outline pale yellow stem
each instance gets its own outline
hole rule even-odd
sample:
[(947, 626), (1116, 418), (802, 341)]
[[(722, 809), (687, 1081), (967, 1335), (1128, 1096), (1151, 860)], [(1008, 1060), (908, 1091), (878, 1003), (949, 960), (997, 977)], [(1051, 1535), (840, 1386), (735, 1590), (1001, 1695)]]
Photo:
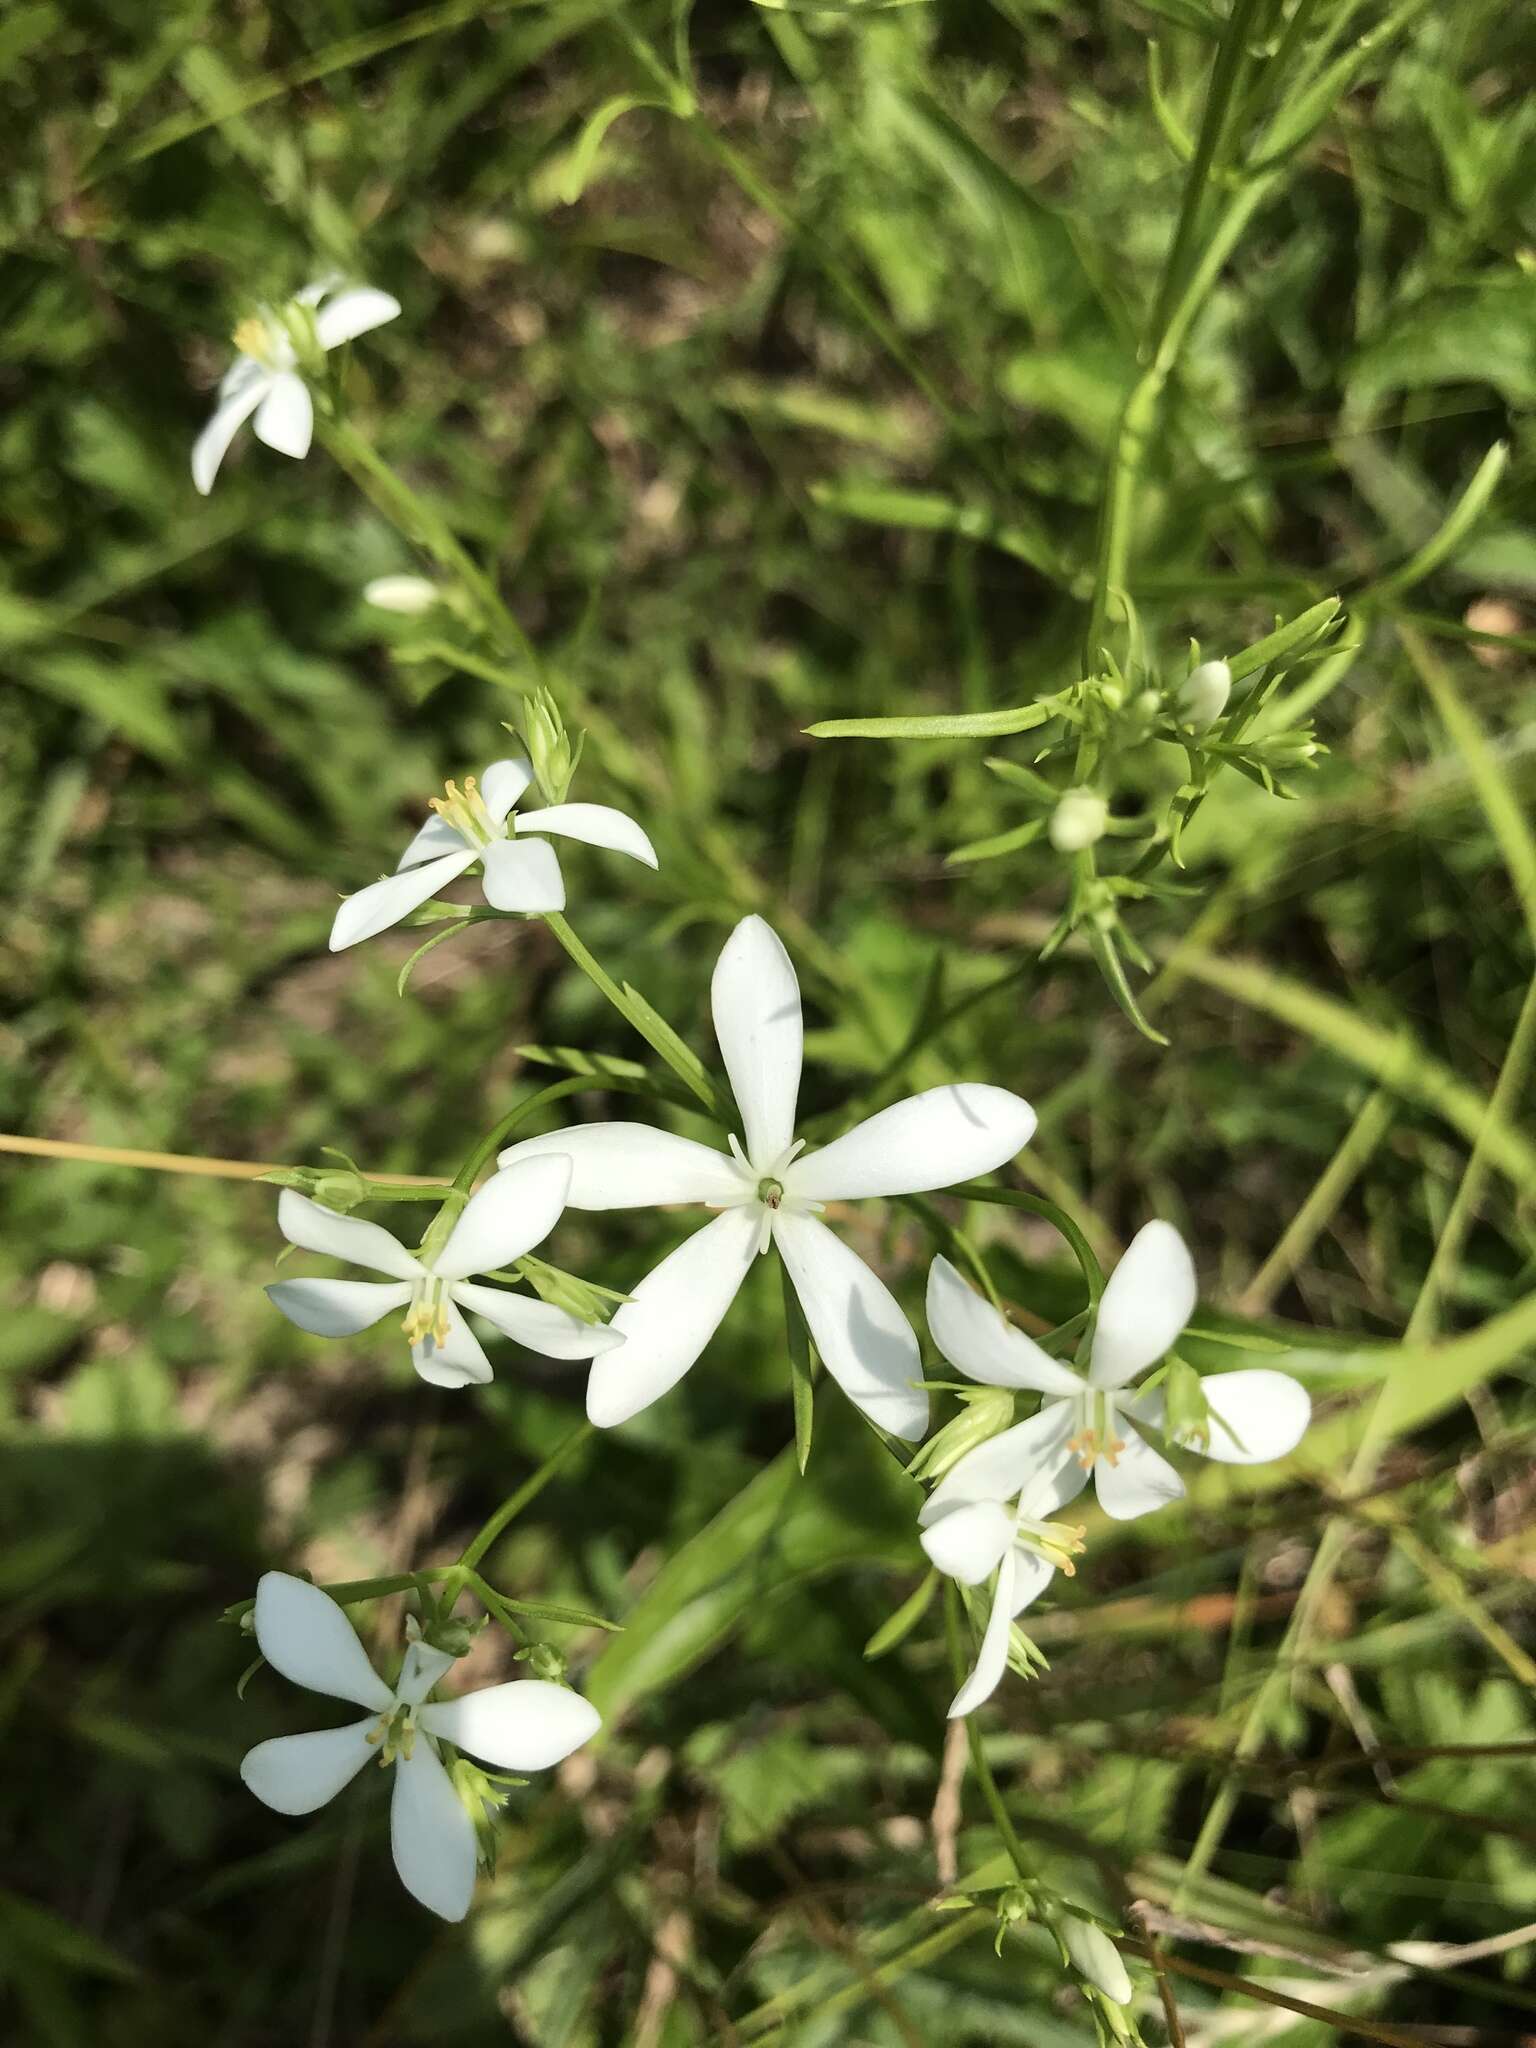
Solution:
[[(285, 1170), (280, 1164), (205, 1157), (46, 1139), (0, 1133), (0, 1151), (61, 1160), (133, 1167), (167, 1173), (251, 1181), (269, 1173)], [(364, 1180), (434, 1187), (451, 1185), (447, 1177), (400, 1174), (364, 1174)]]

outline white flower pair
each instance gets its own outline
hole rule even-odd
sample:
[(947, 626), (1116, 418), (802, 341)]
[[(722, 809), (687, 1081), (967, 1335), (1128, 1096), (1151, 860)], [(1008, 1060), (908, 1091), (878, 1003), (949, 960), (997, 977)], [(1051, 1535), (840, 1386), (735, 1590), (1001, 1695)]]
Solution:
[(496, 1770), (520, 1772), (548, 1769), (588, 1741), (601, 1725), (592, 1705), (567, 1687), (536, 1679), (507, 1682), (437, 1703), (429, 1697), (456, 1658), (417, 1639), (408, 1646), (397, 1683), (389, 1685), (376, 1673), (341, 1606), (318, 1587), (288, 1574), (269, 1572), (259, 1582), (254, 1613), (255, 1638), (266, 1662), (297, 1685), (366, 1708), (366, 1718), (335, 1729), (270, 1739), (249, 1750), (239, 1767), (246, 1786), (269, 1807), (288, 1815), (309, 1814), (328, 1802), (371, 1760), (395, 1769), (391, 1798), (391, 1843), (396, 1868), (405, 1887), (419, 1902), (449, 1921), (463, 1920), (472, 1900), (477, 1859), (474, 1824), (446, 1771), (438, 1745), (448, 1742)]
[[(920, 1512), (923, 1546), (935, 1566), (964, 1585), (978, 1584), (996, 1572), (992, 1607), (975, 1668), (949, 1708), (952, 1718), (968, 1713), (993, 1693), (1006, 1668), (1011, 1621), (1041, 1594), (1056, 1569), (1069, 1570), (1081, 1534), (1051, 1519), (1093, 1480), (1102, 1509), (1114, 1519), (1133, 1519), (1180, 1497), (1186, 1489), (1176, 1470), (1137, 1432), (1136, 1423), (1162, 1431), (1166, 1407), (1163, 1392), (1129, 1393), (1130, 1382), (1165, 1356), (1185, 1328), (1198, 1296), (1189, 1250), (1171, 1224), (1153, 1220), (1137, 1234), (1110, 1278), (1097, 1309), (1087, 1375), (1051, 1356), (976, 1294), (942, 1256), (930, 1268), (926, 1313), (935, 1342), (949, 1362), (978, 1383), (1044, 1395), (1037, 1413), (965, 1453), (938, 1485)], [(1176, 1431), (1178, 1445), (1224, 1463), (1261, 1463), (1287, 1455), (1301, 1439), (1310, 1418), (1310, 1398), (1300, 1383), (1277, 1371), (1256, 1368), (1200, 1379), (1206, 1428)]]

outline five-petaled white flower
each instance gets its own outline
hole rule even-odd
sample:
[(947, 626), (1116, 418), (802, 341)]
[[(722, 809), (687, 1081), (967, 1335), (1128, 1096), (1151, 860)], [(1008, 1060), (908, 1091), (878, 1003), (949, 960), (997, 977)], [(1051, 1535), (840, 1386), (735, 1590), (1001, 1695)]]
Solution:
[(242, 1780), (267, 1806), (287, 1815), (309, 1814), (328, 1802), (372, 1759), (396, 1769), (390, 1802), (393, 1859), (404, 1886), (419, 1902), (448, 1921), (463, 1920), (472, 1901), (477, 1859), (475, 1829), (439, 1755), (438, 1742), (447, 1741), (495, 1769), (521, 1773), (553, 1767), (590, 1739), (601, 1723), (592, 1704), (564, 1686), (536, 1679), (507, 1682), (440, 1702), (429, 1702), (429, 1693), (456, 1659), (420, 1640), (410, 1643), (394, 1688), (377, 1675), (341, 1606), (320, 1588), (286, 1573), (268, 1572), (259, 1580), (254, 1617), (256, 1639), (265, 1661), (297, 1685), (367, 1708), (368, 1718), (338, 1728), (266, 1740), (247, 1752), (240, 1765)]
[(588, 1358), (618, 1346), (623, 1338), (609, 1327), (587, 1324), (553, 1304), (472, 1282), (469, 1276), (504, 1268), (540, 1243), (554, 1227), (566, 1204), (570, 1162), (554, 1155), (496, 1173), (470, 1198), (437, 1255), (423, 1261), (380, 1225), (334, 1212), (292, 1189), (284, 1189), (279, 1202), (278, 1226), (293, 1245), (353, 1262), (391, 1277), (377, 1282), (311, 1278), (274, 1282), (265, 1292), (288, 1319), (312, 1334), (327, 1337), (353, 1336), (396, 1308), (405, 1308), (404, 1327), (417, 1373), (434, 1384), (451, 1388), (492, 1378), (490, 1363), (461, 1311), (471, 1310), (517, 1341), (552, 1358)]
[(640, 1123), (616, 1122), (579, 1126), (514, 1145), (501, 1155), (502, 1166), (540, 1155), (564, 1154), (572, 1160), (570, 1206), (595, 1210), (695, 1202), (723, 1212), (647, 1274), (612, 1321), (623, 1351), (595, 1363), (588, 1385), (588, 1415), (599, 1427), (620, 1424), (652, 1403), (683, 1376), (712, 1337), (757, 1255), (777, 1246), (827, 1370), (868, 1417), (896, 1436), (920, 1438), (928, 1423), (917, 1342), (903, 1312), (881, 1280), (816, 1217), (826, 1202), (937, 1190), (1005, 1163), (1031, 1138), (1037, 1118), (1027, 1101), (994, 1085), (958, 1084), (936, 1088), (880, 1111), (822, 1150), (802, 1156), (794, 1131), (802, 1058), (802, 1010), (795, 970), (779, 938), (759, 916), (740, 922), (719, 955), (711, 989), (714, 1025), (743, 1125), (743, 1142), (732, 1136), (730, 1154)]
[(313, 404), (301, 368), (293, 328), (307, 322), (319, 351), (330, 350), (395, 318), (402, 310), (394, 296), (370, 286), (342, 286), (328, 278), (303, 288), (284, 309), (265, 307), (240, 322), (233, 335), (237, 358), (221, 381), (216, 409), (194, 444), (190, 465), (197, 490), (207, 495), (238, 427), (254, 412), (253, 429), (259, 439), (272, 449), (298, 459), (308, 454), (313, 428)]
[(497, 910), (530, 914), (558, 913), (565, 905), (564, 881), (554, 850), (541, 840), (521, 837), (530, 833), (563, 836), (629, 855), (654, 869), (658, 864), (654, 848), (643, 829), (623, 812), (608, 806), (578, 801), (517, 812), (514, 808), (533, 780), (529, 761), (516, 757), (491, 763), (479, 780), (466, 776), (462, 790), (451, 780), (443, 797), (430, 802), (435, 816), (418, 831), (398, 863), (397, 872), (347, 897), (337, 912), (329, 942), (331, 951), (343, 950), (392, 927), (476, 863), (481, 863), (484, 899)]
[(1310, 1397), (1298, 1381), (1271, 1369), (1242, 1370), (1200, 1379), (1206, 1423), (1165, 1431), (1165, 1396), (1159, 1388), (1141, 1395), (1124, 1391), (1135, 1376), (1164, 1357), (1185, 1328), (1198, 1296), (1191, 1254), (1173, 1225), (1153, 1220), (1138, 1232), (1114, 1271), (1099, 1303), (1086, 1376), (1051, 1356), (977, 1296), (945, 1259), (936, 1259), (930, 1272), (927, 1314), (936, 1343), (953, 1365), (977, 1382), (1044, 1394), (1039, 1412), (963, 1455), (940, 1483), (922, 1512), (926, 1524), (959, 1503), (1010, 1500), (1041, 1482), (1056, 1507), (1074, 1498), (1093, 1476), (1100, 1504), (1113, 1519), (1134, 1519), (1184, 1494), (1178, 1473), (1132, 1426), (1133, 1420), (1170, 1434), (1179, 1445), (1221, 1462), (1252, 1465), (1285, 1456), (1300, 1440), (1310, 1419)]

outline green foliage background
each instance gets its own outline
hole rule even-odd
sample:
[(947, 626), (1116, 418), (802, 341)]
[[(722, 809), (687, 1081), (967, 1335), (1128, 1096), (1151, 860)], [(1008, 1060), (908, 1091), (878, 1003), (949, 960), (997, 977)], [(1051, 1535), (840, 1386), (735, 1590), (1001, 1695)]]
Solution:
[[(1281, 177), (1192, 336), (1140, 498), (1132, 594), (1169, 674), (1342, 586), (1364, 650), (1316, 713), (1330, 750), (1290, 803), (1227, 777), (1188, 837), (1193, 901), (1147, 908), (1160, 1053), (1116, 1012), (1086, 954), (1033, 959), (1064, 892), (1048, 850), (958, 871), (943, 856), (1019, 818), (974, 745), (813, 742), (818, 717), (1007, 706), (1074, 679), (1105, 454), (1173, 219), (1211, 54), (1203, 0), (1015, 0), (826, 11), (586, 0), (498, 6), (18, 0), (0, 20), (0, 464), (5, 545), (0, 1120), (23, 1133), (247, 1160), (314, 1161), (333, 1143), (374, 1170), (447, 1174), (528, 1074), (527, 1044), (638, 1052), (540, 927), (474, 926), (394, 991), (405, 935), (332, 959), (324, 944), (336, 897), (385, 868), (434, 785), (500, 752), (507, 705), (358, 596), (410, 554), (329, 459), (294, 466), (244, 440), (205, 503), (186, 467), (237, 317), (332, 266), (390, 288), (405, 308), (345, 369), (352, 418), (494, 570), (590, 735), (580, 794), (632, 807), (657, 841), (659, 875), (574, 848), (567, 863), (576, 929), (706, 1052), (708, 966), (728, 924), (760, 908), (797, 956), (811, 1011), (807, 1103), (818, 1112), (966, 1074), (1025, 1092), (1042, 1116), (1024, 1171), (1110, 1251), (1153, 1212), (1187, 1230), (1210, 1302), (1202, 1362), (1232, 1362), (1233, 1312), (1261, 1314), (1320, 1398), (1319, 1429), (1283, 1469), (1200, 1477), (1185, 1507), (1125, 1529), (1097, 1523), (1084, 1569), (1039, 1616), (1050, 1673), (1007, 1685), (984, 1722), (1015, 1824), (1055, 1881), (1124, 1923), (1132, 1899), (1167, 1908), (1211, 1800), (1237, 1795), (1219, 1853), (1177, 1906), (1174, 1956), (1352, 2018), (1365, 2038), (1514, 2041), (1532, 2028), (1528, 1953), (1456, 1954), (1531, 1919), (1530, 1388), (1518, 1321), (1461, 1350), (1410, 1354), (1409, 1422), (1362, 1496), (1348, 1458), (1461, 1189), (1470, 1226), (1413, 1335), (1478, 1330), (1527, 1296), (1536, 1272), (1518, 1057), (1485, 1123), (1529, 980), (1536, 319), (1530, 21), (1491, 0), (1399, 11), (1341, 104)], [(795, 1480), (781, 1312), (761, 1274), (683, 1388), (565, 1472), (491, 1560), (497, 1584), (614, 1613), (626, 1634), (564, 1644), (610, 1725), (592, 1758), (513, 1797), (498, 1874), (466, 1929), (440, 1931), (397, 1889), (376, 1785), (299, 1828), (258, 1809), (234, 1776), (241, 1751), (311, 1710), (268, 1676), (235, 1700), (245, 1648), (215, 1617), (273, 1561), (344, 1579), (446, 1556), (580, 1415), (581, 1371), (507, 1355), (483, 1397), (421, 1386), (389, 1336), (315, 1345), (263, 1301), (277, 1243), (270, 1192), (233, 1182), (9, 1160), (0, 1233), (0, 2006), (27, 2043), (309, 2044), (1080, 2043), (1092, 2036), (1044, 1938), (932, 1914), (948, 1671), (938, 1612), (883, 1661), (860, 1648), (920, 1578), (912, 1488), (831, 1401)], [(1330, 1508), (1345, 1501), (1341, 1570), (1251, 1764), (1224, 1772)], [(1077, 1305), (1073, 1272), (1046, 1226), (993, 1209), (969, 1218), (1020, 1313), (1055, 1319)], [(1335, 2029), (1189, 1974), (1171, 1980), (1188, 2043), (1321, 2044)], [(1370, 586), (1423, 543), (1497, 438), (1512, 458), (1493, 511), (1424, 586), (1387, 600)], [(656, 1219), (569, 1217), (554, 1256), (618, 1287), (655, 1263)], [(911, 1217), (866, 1210), (853, 1229), (917, 1314), (929, 1245)], [(963, 1874), (997, 1864), (998, 1840), (968, 1784), (956, 1847)], [(1307, 17), (1361, 36), (1385, 10), (1326, 0)]]

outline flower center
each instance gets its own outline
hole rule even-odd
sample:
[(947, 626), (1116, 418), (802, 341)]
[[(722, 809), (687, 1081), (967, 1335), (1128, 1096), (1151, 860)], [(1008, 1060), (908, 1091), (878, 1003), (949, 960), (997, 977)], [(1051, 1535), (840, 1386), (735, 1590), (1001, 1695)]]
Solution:
[(379, 1746), (379, 1761), (381, 1768), (386, 1768), (399, 1759), (409, 1760), (413, 1752), (416, 1734), (415, 1708), (397, 1702), (381, 1716), (366, 1738), (367, 1743)]
[(440, 1348), (447, 1340), (449, 1332), (449, 1319), (446, 1283), (436, 1275), (424, 1274), (414, 1282), (411, 1300), (402, 1322), (407, 1341), (413, 1346), (430, 1340)]
[(493, 820), (478, 789), (477, 778), (466, 775), (462, 791), (452, 779), (446, 782), (445, 797), (432, 799), (429, 805), (441, 819), (472, 845), (483, 847), (505, 835), (505, 828)]
[(1116, 1433), (1114, 1403), (1111, 1394), (1101, 1390), (1090, 1390), (1080, 1400), (1077, 1413), (1078, 1429), (1066, 1446), (1086, 1472), (1101, 1458), (1114, 1468), (1127, 1445)]
[(267, 318), (258, 313), (243, 318), (232, 332), (232, 343), (239, 353), (270, 368), (278, 367), (277, 339)]
[(757, 1183), (757, 1199), (770, 1209), (776, 1210), (781, 1206), (784, 1195), (784, 1189), (781, 1181), (771, 1176), (765, 1176)]
[(1085, 1549), (1085, 1526), (1059, 1522), (1035, 1520), (1020, 1516), (1015, 1529), (1015, 1541), (1024, 1548), (1038, 1554), (1066, 1576), (1075, 1576), (1074, 1557)]

